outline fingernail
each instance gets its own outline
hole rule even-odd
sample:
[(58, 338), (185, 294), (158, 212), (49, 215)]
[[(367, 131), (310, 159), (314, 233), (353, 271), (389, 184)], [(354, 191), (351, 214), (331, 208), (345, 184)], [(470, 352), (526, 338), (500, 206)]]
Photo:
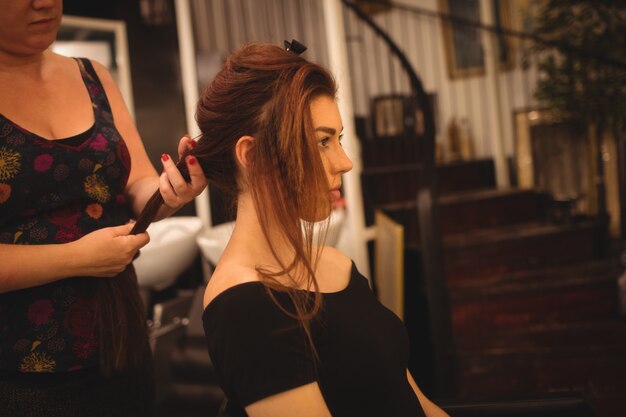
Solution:
[(195, 140), (191, 139), (190, 138), (189, 143), (192, 148), (195, 148), (196, 147), (196, 143)]
[(187, 162), (191, 165), (195, 165), (197, 161), (195, 157), (192, 156), (187, 159)]
[(164, 161), (168, 161), (169, 160), (169, 156), (168, 155), (164, 153), (164, 154), (161, 155), (161, 159)]

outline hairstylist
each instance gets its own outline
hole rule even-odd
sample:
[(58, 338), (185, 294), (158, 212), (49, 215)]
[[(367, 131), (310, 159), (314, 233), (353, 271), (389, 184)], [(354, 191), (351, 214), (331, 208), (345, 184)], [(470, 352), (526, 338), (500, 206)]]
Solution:
[[(47, 49), (56, 38), (62, 15), (62, 0), (0, 0), (0, 409), (1, 416), (150, 416), (153, 412), (153, 383), (145, 320), (131, 263), (138, 250), (149, 241), (147, 234), (129, 235), (132, 225), (127, 223), (140, 212), (153, 192), (159, 188), (165, 202), (156, 219), (166, 217), (198, 195), (207, 183), (197, 160), (190, 155), (185, 161), (192, 180), (186, 182), (168, 154), (162, 156), (163, 172), (159, 177), (151, 163), (119, 92), (107, 70), (96, 62), (59, 56)], [(178, 146), (179, 155), (193, 147), (195, 142), (184, 136)]]

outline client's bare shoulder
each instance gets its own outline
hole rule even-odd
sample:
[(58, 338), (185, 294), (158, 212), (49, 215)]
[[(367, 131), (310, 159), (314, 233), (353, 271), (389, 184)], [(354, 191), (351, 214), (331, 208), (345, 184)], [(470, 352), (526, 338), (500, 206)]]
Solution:
[(320, 292), (337, 292), (347, 287), (351, 274), (352, 264), (352, 260), (337, 249), (329, 246), (324, 246), (320, 254), (320, 258), (317, 264), (316, 276), (320, 287)]
[(205, 290), (203, 304), (205, 307), (216, 297), (221, 293), (236, 285), (248, 282), (259, 281), (258, 273), (254, 267), (233, 259), (221, 259), (213, 272)]

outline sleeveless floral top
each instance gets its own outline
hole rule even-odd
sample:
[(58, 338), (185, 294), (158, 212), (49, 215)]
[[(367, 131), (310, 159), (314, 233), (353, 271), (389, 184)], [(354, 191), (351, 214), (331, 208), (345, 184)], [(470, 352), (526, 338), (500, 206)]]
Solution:
[[(97, 229), (124, 224), (132, 217), (124, 193), (130, 170), (130, 156), (123, 140), (114, 125), (111, 109), (103, 88), (89, 60), (81, 58), (76, 60), (92, 103), (95, 122), (91, 129), (78, 137), (58, 140), (47, 140), (21, 127), (0, 114), (0, 243), (21, 245), (60, 244), (74, 241)], [(0, 370), (32, 373), (69, 371), (97, 367), (99, 354), (95, 317), (97, 277), (72, 277), (36, 287), (0, 294)]]

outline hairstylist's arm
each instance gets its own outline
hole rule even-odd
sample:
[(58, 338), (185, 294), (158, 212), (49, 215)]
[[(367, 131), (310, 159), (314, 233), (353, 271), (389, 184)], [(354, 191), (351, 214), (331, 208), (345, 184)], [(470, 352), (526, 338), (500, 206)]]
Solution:
[(145, 233), (134, 235), (128, 235), (134, 224), (128, 224), (122, 226), (103, 228), (88, 234), (73, 242), (62, 244), (40, 245), (24, 245), (0, 244), (0, 259), (2, 259), (2, 268), (0, 268), (0, 293), (37, 286), (65, 278), (76, 276), (114, 277), (125, 269), (127, 265), (131, 263), (138, 250), (149, 242), (149, 236)]
[(317, 381), (293, 389), (276, 394), (258, 401), (244, 408), (250, 417), (290, 417), (294, 416), (305, 417), (332, 417), (324, 400)]
[[(159, 176), (148, 157), (141, 139), (120, 92), (107, 69), (97, 62), (92, 62), (105, 90), (111, 107), (116, 128), (124, 139), (131, 157), (131, 170), (126, 189), (126, 193), (130, 201), (134, 214), (138, 215), (143, 209), (148, 200), (156, 190), (160, 189), (165, 202), (159, 211), (155, 220), (159, 220), (168, 216), (190, 201), (202, 191), (207, 183), (206, 179), (198, 162), (195, 158), (190, 156), (185, 159), (190, 174), (191, 182), (187, 183), (182, 176), (169, 155), (162, 159), (164, 172)], [(195, 144), (189, 137), (185, 136), (180, 140), (178, 148), (179, 159), (187, 149), (192, 149)]]

